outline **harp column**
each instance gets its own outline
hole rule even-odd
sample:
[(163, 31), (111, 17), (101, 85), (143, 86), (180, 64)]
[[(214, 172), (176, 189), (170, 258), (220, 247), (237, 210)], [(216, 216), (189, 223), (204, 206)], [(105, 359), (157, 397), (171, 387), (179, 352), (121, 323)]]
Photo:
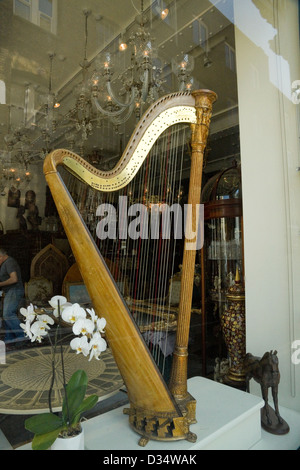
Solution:
[[(173, 362), (169, 387), (172, 394), (179, 401), (188, 399), (187, 381), (188, 346), (193, 289), (196, 249), (190, 249), (192, 240), (185, 239), (182, 269), (181, 288), (176, 341), (173, 358)], [(189, 214), (186, 222), (192, 226), (195, 233), (197, 224), (196, 214), (197, 204), (200, 204), (203, 166), (203, 156), (207, 141), (212, 113), (212, 106), (218, 96), (213, 92), (209, 90), (200, 90), (193, 93), (195, 100), (196, 113), (197, 119), (195, 124), (192, 124), (192, 152), (188, 202), (189, 208)]]

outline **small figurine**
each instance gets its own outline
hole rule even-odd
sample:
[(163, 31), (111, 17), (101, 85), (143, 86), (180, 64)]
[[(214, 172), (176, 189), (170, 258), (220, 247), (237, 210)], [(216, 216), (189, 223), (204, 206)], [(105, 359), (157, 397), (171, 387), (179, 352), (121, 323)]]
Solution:
[(19, 219), (19, 228), (21, 232), (26, 232), (27, 230), (27, 225), (26, 220), (24, 216), (25, 212), (25, 207), (22, 205), (21, 204), (18, 210), (16, 218)]
[(220, 358), (218, 356), (215, 360), (214, 377), (214, 381), (216, 381), (222, 383), (224, 382), (224, 379), (226, 375), (228, 372), (230, 366), (230, 362), (229, 359), (223, 358), (220, 361)]
[[(272, 434), (281, 435), (289, 433), (289, 426), (280, 416), (278, 404), (278, 388), (280, 380), (279, 363), (277, 355), (277, 351), (271, 351), (265, 353), (262, 358), (256, 357), (249, 353), (245, 355), (244, 365), (247, 390), (249, 393), (249, 383), (252, 378), (261, 386), (262, 395), (265, 405), (261, 411), (261, 423), (263, 428)], [(268, 405), (268, 389), (271, 388), (275, 411)]]
[(31, 226), (32, 226), (32, 230), (36, 230), (35, 231), (39, 229), (39, 224), (40, 226), (42, 222), (42, 218), (39, 215), (38, 207), (34, 204), (31, 204), (29, 208), (28, 213), (27, 219)]

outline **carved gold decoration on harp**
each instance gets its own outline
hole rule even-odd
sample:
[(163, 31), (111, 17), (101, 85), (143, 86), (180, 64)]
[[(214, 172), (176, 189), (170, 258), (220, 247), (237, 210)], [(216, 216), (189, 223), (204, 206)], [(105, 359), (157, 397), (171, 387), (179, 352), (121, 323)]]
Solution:
[[(184, 439), (195, 442), (196, 436), (190, 430), (190, 425), (196, 422), (196, 402), (187, 391), (187, 365), (189, 330), (193, 290), (195, 259), (195, 249), (189, 249), (190, 240), (186, 239), (184, 243), (179, 307), (176, 316), (176, 338), (170, 382), (167, 386), (123, 297), (96, 244), (88, 230), (63, 181), (57, 167), (62, 166), (82, 181), (101, 192), (117, 191), (128, 186), (137, 174), (155, 142), (165, 130), (178, 123), (186, 123), (191, 126), (191, 167), (189, 179), (188, 204), (194, 209), (189, 214), (193, 228), (196, 227), (196, 205), (200, 203), (203, 157), (209, 130), (213, 104), (216, 99), (216, 94), (208, 90), (200, 90), (191, 94), (179, 93), (166, 96), (158, 101), (148, 109), (133, 134), (121, 158), (115, 167), (109, 171), (99, 171), (78, 156), (66, 150), (54, 150), (44, 161), (44, 172), (73, 252), (96, 312), (107, 319), (106, 337), (127, 389), (130, 408), (126, 411), (131, 427), (142, 436), (139, 443), (144, 446), (149, 439), (166, 441)], [(142, 302), (135, 301), (135, 307), (139, 310), (148, 309)]]

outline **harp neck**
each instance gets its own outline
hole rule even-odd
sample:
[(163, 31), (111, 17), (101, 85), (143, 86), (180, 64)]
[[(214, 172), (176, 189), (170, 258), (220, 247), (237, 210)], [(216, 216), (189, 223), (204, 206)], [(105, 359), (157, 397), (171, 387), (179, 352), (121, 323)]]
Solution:
[(130, 139), (122, 156), (116, 166), (111, 171), (100, 171), (81, 158), (77, 155), (67, 150), (54, 150), (46, 160), (44, 166), (44, 174), (55, 172), (58, 165), (63, 165), (78, 178), (84, 181), (89, 185), (97, 190), (107, 192), (116, 191), (128, 185), (134, 178), (159, 136), (169, 127), (178, 123), (187, 123), (191, 124), (196, 123), (197, 119), (196, 112), (196, 103), (197, 99), (192, 95), (188, 93), (177, 93), (166, 96), (152, 105), (143, 116)]

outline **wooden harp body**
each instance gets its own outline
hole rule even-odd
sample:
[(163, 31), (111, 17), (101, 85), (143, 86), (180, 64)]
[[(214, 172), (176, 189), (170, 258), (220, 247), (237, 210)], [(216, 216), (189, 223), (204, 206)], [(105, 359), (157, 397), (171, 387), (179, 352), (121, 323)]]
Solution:
[(194, 207), (200, 202), (203, 155), (207, 140), (212, 110), (212, 105), (216, 98), (216, 94), (208, 90), (201, 90), (192, 94), (179, 93), (166, 96), (151, 106), (141, 120), (130, 140), (120, 160), (114, 169), (106, 172), (98, 170), (72, 152), (65, 150), (55, 150), (46, 157), (44, 164), (44, 173), (70, 244), (96, 312), (99, 316), (107, 318), (106, 337), (126, 386), (130, 407), (127, 411), (131, 427), (141, 435), (140, 445), (145, 445), (149, 439), (162, 440), (172, 440), (185, 439), (193, 441), (197, 438), (190, 430), (190, 426), (195, 420), (195, 400), (187, 393), (187, 351), (195, 258), (195, 250), (184, 250), (183, 271), (176, 343), (170, 385), (166, 385), (125, 302), (122, 297), (96, 245), (84, 223), (58, 172), (57, 167), (62, 165), (80, 179), (100, 191), (113, 191), (125, 186), (133, 179), (157, 138), (167, 128), (179, 122), (191, 123), (192, 129), (192, 154), (189, 199), (189, 204)]

